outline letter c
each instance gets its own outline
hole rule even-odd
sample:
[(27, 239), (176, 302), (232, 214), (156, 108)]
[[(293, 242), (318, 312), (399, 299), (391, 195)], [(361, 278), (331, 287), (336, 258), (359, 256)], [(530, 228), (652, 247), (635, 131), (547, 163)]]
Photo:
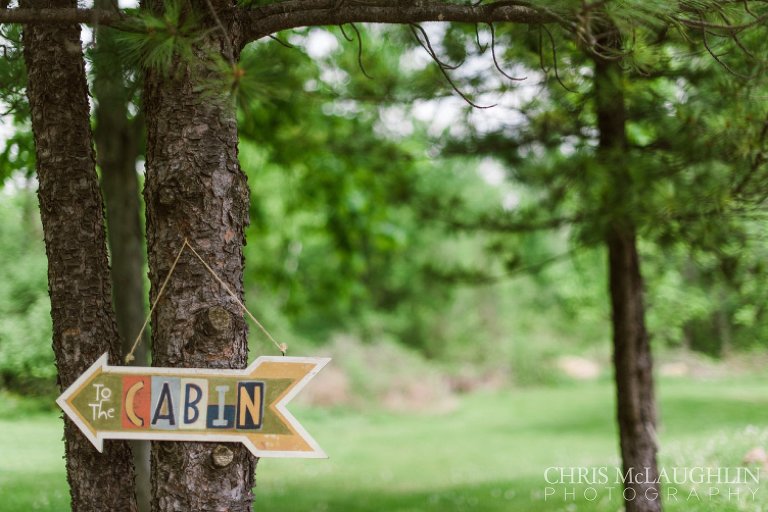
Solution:
[(142, 427), (144, 424), (144, 420), (136, 415), (134, 409), (134, 402), (135, 394), (144, 387), (143, 381), (138, 381), (126, 392), (126, 413), (130, 421), (137, 427)]
[(548, 484), (552, 485), (559, 482), (555, 481), (557, 480), (550, 480), (549, 474), (550, 470), (554, 470), (556, 471), (559, 469), (556, 467), (550, 467), (545, 470), (545, 480)]

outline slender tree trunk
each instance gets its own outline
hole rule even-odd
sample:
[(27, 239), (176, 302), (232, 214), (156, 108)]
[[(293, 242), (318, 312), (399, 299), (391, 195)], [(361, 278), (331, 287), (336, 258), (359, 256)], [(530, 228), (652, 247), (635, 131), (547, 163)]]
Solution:
[[(129, 119), (128, 108), (132, 96), (122, 79), (123, 68), (119, 63), (118, 43), (114, 40), (114, 29), (99, 26), (96, 30), (96, 50), (93, 61), (95, 76), (93, 90), (96, 102), (95, 115), (96, 119), (95, 136), (98, 163), (102, 174), (101, 183), (104, 195), (113, 280), (113, 297), (118, 327), (121, 336), (123, 353), (128, 353), (141, 329), (145, 317), (144, 274), (144, 254), (140, 194), (136, 163), (140, 155), (140, 140), (142, 129), (139, 118)], [(149, 361), (145, 343), (140, 343), (135, 353), (136, 365), (143, 365)], [(111, 8), (111, 0), (96, 0), (96, 5), (106, 9)]]
[[(682, 269), (682, 275), (685, 286), (696, 286), (700, 280), (699, 273), (693, 258), (693, 254), (690, 254), (688, 258), (684, 261)], [(687, 352), (693, 350), (695, 345), (696, 331), (694, 324), (694, 321), (689, 319), (685, 321), (682, 327), (682, 338), (681, 342), (683, 350)]]
[(595, 66), (595, 97), (598, 127), (600, 133), (599, 152), (606, 171), (611, 173), (612, 181), (610, 204), (616, 213), (608, 226), (605, 239), (608, 251), (609, 267), (609, 287), (612, 309), (614, 363), (617, 395), (617, 413), (623, 469), (626, 480), (624, 486), (626, 512), (659, 512), (662, 508), (658, 480), (656, 429), (656, 409), (653, 385), (652, 362), (649, 340), (645, 325), (643, 287), (635, 230), (632, 220), (625, 210), (632, 185), (630, 174), (624, 162), (626, 150), (626, 118), (621, 71), (616, 62), (598, 59)]
[[(143, 99), (147, 123), (147, 169), (145, 195), (151, 290), (153, 301), (185, 237), (235, 293), (243, 297), (243, 259), (244, 229), (248, 222), (249, 188), (237, 160), (238, 136), (234, 104), (224, 91), (215, 94), (211, 89), (210, 56), (212, 52), (227, 54), (226, 34), (213, 25), (198, 48), (196, 58), (190, 62), (176, 61), (171, 70), (146, 72)], [(152, 317), (153, 365), (168, 367), (244, 368), (247, 363), (247, 328), (241, 308), (187, 250), (182, 256)], [(223, 465), (214, 461), (212, 454), (217, 445), (212, 443), (160, 443), (152, 443), (152, 509), (156, 511), (212, 511), (251, 512), (255, 460), (241, 444), (222, 445), (232, 454), (232, 461)], [(229, 26), (231, 36), (236, 27)]]
[[(129, 353), (136, 337), (141, 330), (145, 318), (144, 251), (139, 184), (136, 169), (136, 162), (140, 153), (140, 137), (142, 133), (142, 124), (138, 118), (128, 119), (128, 107), (133, 95), (123, 80), (124, 68), (121, 62), (114, 30), (100, 25), (96, 30), (96, 50), (93, 57), (94, 79), (93, 91), (96, 102), (96, 119), (95, 138), (98, 164), (101, 170), (101, 184), (106, 207), (109, 246), (111, 258), (113, 293), (112, 297), (124, 356)], [(136, 494), (140, 512), (148, 512), (150, 508), (150, 449), (148, 441), (130, 441), (136, 472)], [(136, 366), (148, 366), (148, 337), (145, 332), (134, 353)], [(111, 0), (95, 0), (96, 8), (113, 9), (115, 5)]]
[(718, 305), (715, 312), (716, 338), (716, 352), (719, 357), (726, 358), (732, 354), (733, 348), (733, 339), (732, 326), (729, 312), (728, 295), (726, 287), (726, 281), (715, 284), (717, 291), (718, 301)]
[[(36, 148), (40, 208), (48, 261), (48, 278), (53, 320), (53, 344), (61, 389), (66, 388), (104, 352), (108, 350), (112, 364), (120, 364), (120, 350), (118, 333), (110, 298), (111, 292), (110, 275), (106, 252), (102, 202), (95, 170), (85, 72), (78, 25), (44, 25), (25, 26), (23, 34), (24, 56), (28, 74), (27, 92), (30, 105)], [(128, 444), (120, 441), (105, 441), (104, 453), (100, 454), (69, 420), (65, 418), (65, 442), (67, 475), (70, 486), (73, 512), (136, 511), (136, 504), (133, 491), (134, 471)], [(22, 1), (22, 7), (76, 7), (75, 0), (49, 0), (41, 2)]]
[(627, 226), (613, 228), (607, 238), (609, 258), (610, 288), (613, 322), (614, 360), (621, 450), (624, 474), (632, 479), (625, 484), (626, 512), (656, 512), (662, 509), (659, 493), (657, 460), (656, 429), (656, 414), (650, 345), (644, 323), (643, 288), (635, 235)]

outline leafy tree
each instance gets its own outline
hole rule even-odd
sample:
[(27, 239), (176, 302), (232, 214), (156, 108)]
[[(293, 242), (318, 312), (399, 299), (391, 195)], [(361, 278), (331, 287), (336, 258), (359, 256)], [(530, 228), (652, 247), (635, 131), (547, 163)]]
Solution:
[[(646, 468), (651, 475), (656, 471), (655, 410), (649, 338), (645, 324), (638, 234), (662, 241), (668, 230), (708, 230), (719, 238), (718, 251), (728, 246), (725, 240), (747, 226), (733, 214), (742, 204), (731, 200), (735, 174), (744, 174), (737, 166), (725, 165), (706, 150), (702, 155), (691, 152), (701, 148), (700, 140), (691, 140), (691, 118), (687, 128), (658, 105), (676, 105), (680, 79), (692, 89), (691, 77), (702, 77), (701, 62), (689, 69), (670, 67), (663, 51), (691, 50), (690, 41), (678, 39), (663, 46), (671, 18), (684, 25), (709, 30), (709, 22), (684, 20), (677, 15), (651, 7), (654, 17), (639, 22), (615, 3), (591, 11), (577, 42), (594, 33), (600, 35), (584, 50), (547, 32), (553, 51), (551, 83), (563, 88), (548, 89), (521, 108), (524, 123), (506, 122), (500, 129), (484, 133), (479, 129), (470, 138), (445, 145), (448, 152), (483, 152), (509, 162), (512, 173), (527, 185), (542, 189), (543, 195), (537, 203), (508, 214), (493, 211), (474, 222), (451, 210), (453, 222), (464, 228), (516, 232), (569, 226), (574, 239), (581, 245), (605, 244), (608, 251), (609, 289), (611, 293), (620, 434), (624, 470)], [(661, 510), (657, 486), (630, 484), (638, 498), (627, 502), (627, 510)], [(467, 58), (466, 33), (448, 33), (443, 50), (456, 59)], [(743, 45), (751, 42), (733, 35), (742, 28), (721, 12), (726, 21), (716, 27), (727, 32), (719, 37), (749, 53)], [(544, 61), (541, 41), (516, 33), (515, 44), (535, 52), (526, 62)], [(744, 155), (744, 151), (715, 129), (709, 135), (723, 139), (716, 147), (728, 146), (724, 155)], [(739, 125), (733, 141), (755, 140), (753, 122)], [(569, 79), (557, 73), (557, 47), (568, 63)], [(716, 62), (728, 68), (713, 52), (707, 64), (711, 84), (724, 83), (710, 73)], [(460, 85), (482, 87), (489, 82), (481, 77), (462, 77)], [(739, 162), (752, 173), (759, 158), (751, 154)], [(718, 314), (721, 335), (730, 336), (721, 329), (729, 323)], [(726, 222), (711, 230), (711, 222), (718, 217)], [(677, 111), (681, 114), (695, 105), (685, 104)], [(710, 127), (698, 123), (696, 135)], [(714, 100), (733, 97), (733, 86), (730, 95), (717, 95)], [(622, 72), (618, 62), (622, 61), (631, 68)], [(522, 74), (532, 74), (532, 64)], [(700, 187), (691, 185), (702, 179)]]
[[(210, 84), (224, 82), (232, 92), (241, 89), (246, 71), (237, 61), (243, 45), (281, 30), (305, 26), (369, 21), (403, 23), (427, 21), (554, 23), (564, 27), (586, 49), (585, 54), (594, 62), (595, 104), (592, 121), (600, 131), (589, 140), (600, 181), (596, 189), (600, 207), (609, 206), (594, 233), (609, 247), (621, 422), (626, 467), (654, 466), (653, 421), (649, 348), (644, 322), (636, 236), (638, 223), (630, 208), (636, 204), (635, 175), (621, 158), (628, 147), (625, 88), (617, 62), (623, 50), (619, 34), (660, 34), (659, 22), (708, 30), (713, 27), (701, 17), (722, 15), (718, 2), (679, 6), (651, 5), (648, 9), (636, 2), (593, 5), (561, 1), (537, 7), (500, 2), (473, 6), (448, 3), (395, 4), (357, 1), (340, 6), (334, 1), (300, 0), (234, 7), (222, 2), (152, 4), (126, 20), (113, 11), (67, 9), (42, 11), (26, 8), (0, 11), (0, 21), (39, 24), (86, 22), (119, 25), (135, 35), (134, 46), (145, 67), (143, 105), (148, 125), (146, 198), (151, 294), (154, 299), (182, 241), (189, 238), (234, 291), (242, 296), (244, 230), (248, 220), (249, 190), (237, 161), (237, 120), (233, 102)], [(239, 309), (190, 259), (181, 258), (176, 275), (153, 317), (153, 346), (156, 362), (163, 366), (244, 367), (246, 360), (246, 328)], [(234, 461), (222, 469), (208, 463), (209, 447), (192, 443), (154, 445), (154, 510), (218, 509), (249, 510), (255, 461), (240, 447), (231, 447)], [(46, 195), (47, 157), (69, 154), (62, 147), (48, 153), (49, 132), (36, 126), (41, 195)], [(70, 122), (84, 152), (78, 162), (92, 161), (81, 96), (75, 96), (79, 124)], [(34, 124), (46, 121), (34, 113), (36, 99), (42, 98), (44, 79), (40, 70), (28, 65)], [(78, 247), (97, 259), (103, 252), (103, 231), (95, 228), (90, 239)], [(55, 246), (55, 237), (48, 240), (49, 265), (54, 268), (64, 252)], [(639, 501), (638, 510), (659, 510), (658, 499)], [(89, 210), (100, 211), (100, 202), (91, 189)], [(104, 257), (91, 266), (103, 276), (107, 265)], [(112, 341), (115, 331), (106, 325), (100, 334)], [(52, 229), (54, 220), (43, 214), (43, 229)], [(335, 241), (353, 248), (354, 240), (338, 236)], [(101, 288), (99, 311), (109, 310), (103, 303), (105, 287)], [(637, 63), (641, 62), (640, 46), (632, 50)], [(55, 313), (57, 288), (51, 285)], [(447, 75), (447, 66), (437, 63), (441, 73)], [(100, 217), (88, 225), (101, 227)], [(346, 223), (354, 216), (341, 217)]]
[(8, 258), (2, 266), (0, 313), (3, 319), (0, 323), (0, 372), (4, 387), (23, 391), (34, 394), (50, 391), (56, 378), (56, 368), (51, 363), (50, 341), (51, 333), (49, 316), (50, 304), (44, 277), (46, 265), (42, 245), (27, 235), (33, 231), (40, 239), (42, 235), (33, 196), (24, 190), (12, 197), (4, 198), (2, 202), (2, 227), (0, 231), (1, 243)]

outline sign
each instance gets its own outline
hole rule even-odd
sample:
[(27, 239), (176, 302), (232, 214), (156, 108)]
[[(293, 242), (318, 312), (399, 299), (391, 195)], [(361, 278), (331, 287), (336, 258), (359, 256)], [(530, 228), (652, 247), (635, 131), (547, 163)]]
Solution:
[(231, 370), (108, 366), (106, 352), (57, 399), (57, 403), (101, 453), (104, 439), (119, 439), (230, 442), (243, 442), (256, 457), (285, 457), (326, 458), (326, 454), (286, 408), (286, 404), (329, 362), (331, 358), (260, 356), (246, 370)]

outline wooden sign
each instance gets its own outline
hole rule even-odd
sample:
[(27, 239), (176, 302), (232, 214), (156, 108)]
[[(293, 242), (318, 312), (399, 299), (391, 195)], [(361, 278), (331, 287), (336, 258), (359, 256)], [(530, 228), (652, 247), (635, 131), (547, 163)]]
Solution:
[(330, 358), (260, 356), (246, 370), (230, 370), (108, 366), (106, 352), (57, 399), (57, 403), (98, 450), (102, 451), (104, 439), (170, 440), (179, 441), (243, 442), (256, 457), (286, 457), (325, 458), (326, 454), (286, 408), (286, 404), (329, 362)]

